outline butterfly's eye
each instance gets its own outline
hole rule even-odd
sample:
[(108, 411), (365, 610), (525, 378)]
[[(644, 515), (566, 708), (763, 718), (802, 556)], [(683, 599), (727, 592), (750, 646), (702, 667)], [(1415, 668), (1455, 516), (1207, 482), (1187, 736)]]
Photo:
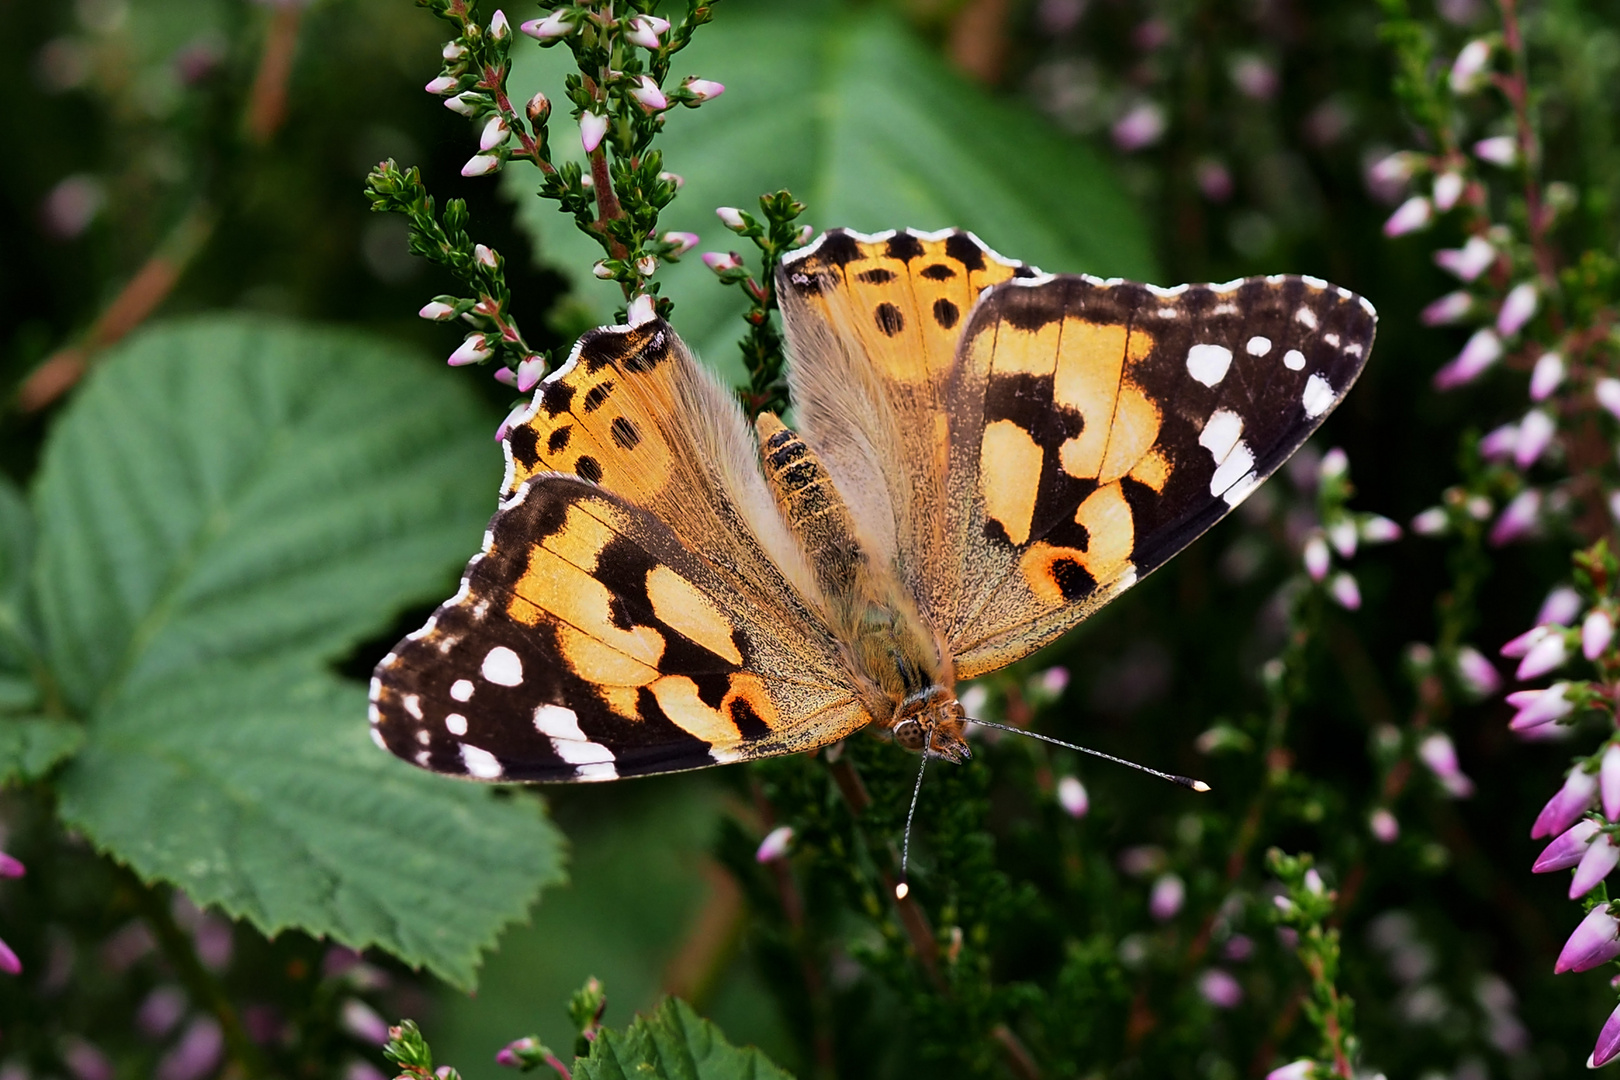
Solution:
[(895, 740), (908, 750), (921, 751), (924, 747), (927, 734), (922, 723), (914, 717), (909, 717), (895, 724), (892, 730)]

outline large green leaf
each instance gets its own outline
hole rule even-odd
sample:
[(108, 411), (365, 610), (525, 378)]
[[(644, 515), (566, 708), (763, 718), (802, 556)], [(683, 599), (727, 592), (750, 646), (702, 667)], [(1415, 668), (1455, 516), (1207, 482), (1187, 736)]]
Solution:
[[(678, 58), (677, 70), (725, 82), (726, 94), (696, 110), (674, 109), (660, 141), (666, 167), (687, 180), (660, 227), (698, 232), (709, 250), (741, 249), (742, 241), (724, 229), (713, 214), (716, 205), (755, 207), (760, 194), (786, 186), (809, 205), (805, 220), (819, 228), (843, 226), (869, 231), (898, 227), (971, 229), (995, 249), (1050, 270), (1152, 278), (1148, 233), (1101, 158), (1016, 102), (996, 98), (948, 69), (878, 4), (861, 9), (833, 2), (724, 7)], [(519, 199), (520, 219), (538, 239), (538, 256), (567, 272), (596, 319), (603, 322), (622, 301), (615, 285), (594, 280), (587, 271), (601, 250), (550, 203), (529, 194), (539, 185), (532, 168), (516, 163), (507, 170), (508, 191)], [(735, 341), (742, 333), (740, 290), (722, 288), (694, 254), (659, 273), (676, 305), (675, 325), (713, 364), (738, 365)], [(556, 100), (572, 58), (564, 45), (543, 50), (520, 43), (515, 50), (514, 99), (542, 88)], [(553, 123), (556, 151), (578, 155), (577, 132), (561, 109)]]
[(651, 1015), (638, 1016), (623, 1033), (604, 1028), (592, 1044), (588, 1059), (576, 1059), (572, 1074), (579, 1080), (791, 1080), (791, 1076), (774, 1065), (758, 1049), (732, 1047), (713, 1024), (697, 1015), (685, 1002), (673, 998), (665, 1000)]
[(358, 335), (248, 319), (210, 319), (151, 329), (110, 355), (51, 432), (33, 494), (40, 535), (33, 577), (47, 662), (67, 703), (86, 717), (86, 747), (60, 776), (61, 814), (93, 842), (149, 879), (166, 879), (269, 932), (293, 926), (359, 947), (375, 944), (464, 986), (470, 984), (478, 952), (559, 873), (560, 843), (534, 803), (427, 775), (367, 743), (364, 692), (326, 670), (358, 643), (388, 629), (402, 605), (441, 598), (479, 539), (500, 472), (487, 418), (458, 379), (389, 344)]
[(45, 775), (55, 766), (75, 753), (84, 743), (84, 730), (82, 726), (68, 722), (35, 717), (0, 717), (0, 789), (16, 781), (32, 781)]

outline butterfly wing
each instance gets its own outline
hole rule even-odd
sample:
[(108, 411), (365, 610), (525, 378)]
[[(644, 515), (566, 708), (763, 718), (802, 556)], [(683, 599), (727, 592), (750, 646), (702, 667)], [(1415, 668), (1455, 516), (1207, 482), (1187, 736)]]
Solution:
[(669, 327), (658, 321), (639, 327), (602, 328), (583, 337), (569, 362), (539, 388), (529, 413), (508, 435), (504, 500), (456, 595), (379, 663), (372, 685), (373, 736), (388, 749), (429, 769), (483, 779), (594, 780), (691, 768), (808, 748), (835, 740), (865, 724), (830, 634), (816, 613), (813, 581), (767, 490), (743, 418), (733, 399), (695, 363)]

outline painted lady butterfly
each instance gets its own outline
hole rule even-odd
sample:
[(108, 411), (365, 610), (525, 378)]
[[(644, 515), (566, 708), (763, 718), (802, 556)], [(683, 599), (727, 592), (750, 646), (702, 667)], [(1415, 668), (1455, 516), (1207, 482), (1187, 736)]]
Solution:
[(1280, 276), (1171, 288), (1042, 272), (996, 255), (967, 232), (858, 234), (836, 229), (786, 258), (777, 278), (798, 430), (767, 413), (750, 429), (733, 396), (695, 361), (670, 326), (657, 320), (587, 332), (505, 439), (507, 470), (499, 509), (455, 596), (378, 664), (371, 688), (371, 725), (378, 743), (427, 769), (484, 780), (593, 782), (815, 749), (875, 724), (905, 746), (955, 761), (968, 756), (956, 682), (1004, 667), (1049, 642), (1166, 561), (1239, 503), (1315, 430), (1360, 373), (1374, 338), (1375, 312), (1367, 301), (1315, 278)]

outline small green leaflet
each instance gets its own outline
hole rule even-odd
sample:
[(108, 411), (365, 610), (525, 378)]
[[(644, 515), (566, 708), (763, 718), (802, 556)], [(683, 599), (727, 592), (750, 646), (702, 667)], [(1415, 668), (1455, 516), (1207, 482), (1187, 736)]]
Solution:
[(623, 1032), (604, 1028), (592, 1044), (589, 1057), (576, 1059), (573, 1069), (575, 1080), (792, 1080), (790, 1075), (773, 1064), (756, 1047), (739, 1048), (728, 1043), (715, 1025), (699, 1016), (687, 1003), (670, 997), (649, 1015), (637, 1016)]

